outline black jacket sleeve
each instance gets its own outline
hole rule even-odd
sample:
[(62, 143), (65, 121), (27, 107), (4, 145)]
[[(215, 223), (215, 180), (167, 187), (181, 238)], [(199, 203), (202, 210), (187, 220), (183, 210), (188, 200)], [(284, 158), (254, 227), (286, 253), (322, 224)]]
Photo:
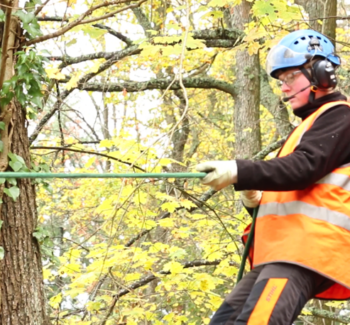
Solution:
[(247, 160), (237, 160), (238, 172), (238, 181), (235, 185), (235, 190), (247, 190), (251, 189), (271, 191), (285, 191), (305, 189), (329, 173), (336, 168), (346, 163), (350, 163), (350, 108), (344, 105), (340, 105), (332, 108), (325, 112), (316, 120), (312, 126), (303, 136), (300, 143), (290, 155), (279, 158), (275, 158), (268, 161), (259, 161), (255, 162)]

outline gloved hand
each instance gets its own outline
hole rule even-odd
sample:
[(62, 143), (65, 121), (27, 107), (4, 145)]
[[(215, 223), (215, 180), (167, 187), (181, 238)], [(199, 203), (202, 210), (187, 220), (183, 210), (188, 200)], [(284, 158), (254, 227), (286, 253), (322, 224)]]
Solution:
[(227, 186), (233, 184), (237, 182), (237, 164), (235, 160), (230, 161), (210, 161), (196, 165), (196, 170), (199, 172), (207, 172), (208, 174), (201, 180), (202, 184), (211, 186), (214, 190), (218, 191)]
[(258, 206), (260, 202), (262, 196), (262, 192), (257, 190), (244, 190), (246, 191), (241, 191), (241, 199), (245, 207), (252, 208), (254, 208)]

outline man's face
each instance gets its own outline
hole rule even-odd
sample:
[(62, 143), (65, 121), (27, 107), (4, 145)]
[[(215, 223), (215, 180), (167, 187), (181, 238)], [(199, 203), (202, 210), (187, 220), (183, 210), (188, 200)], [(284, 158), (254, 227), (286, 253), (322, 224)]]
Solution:
[(302, 89), (310, 85), (310, 82), (298, 68), (292, 68), (285, 71), (278, 76), (278, 78), (282, 83), (281, 89), (287, 97), (291, 96), (295, 94), (295, 96), (290, 99), (289, 102), (293, 110), (303, 106), (307, 104), (310, 92), (311, 91), (309, 87), (303, 91), (299, 92)]

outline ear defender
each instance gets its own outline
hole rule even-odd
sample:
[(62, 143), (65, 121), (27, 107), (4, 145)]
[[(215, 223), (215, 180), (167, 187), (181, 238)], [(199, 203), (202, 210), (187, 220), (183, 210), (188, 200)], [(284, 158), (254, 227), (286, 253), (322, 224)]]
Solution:
[[(317, 88), (324, 89), (335, 88), (337, 84), (337, 80), (334, 67), (330, 61), (328, 61), (326, 56), (324, 60), (319, 60), (312, 64), (312, 75), (314, 84)], [(309, 52), (315, 49), (316, 53), (314, 55), (319, 51), (323, 51), (322, 47), (320, 43), (320, 39), (316, 37), (311, 37), (308, 48)]]
[(324, 89), (335, 88), (337, 84), (337, 80), (335, 72), (335, 69), (331, 62), (330, 62), (326, 59), (324, 60), (320, 60), (315, 62), (312, 66), (312, 74), (315, 85), (316, 86), (321, 89)]

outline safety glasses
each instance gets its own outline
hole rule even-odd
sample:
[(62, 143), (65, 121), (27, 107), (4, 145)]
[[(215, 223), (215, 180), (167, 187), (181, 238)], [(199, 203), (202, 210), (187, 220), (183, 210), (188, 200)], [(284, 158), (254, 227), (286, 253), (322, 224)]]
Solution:
[(299, 70), (298, 70), (287, 74), (283, 79), (284, 80), (280, 79), (279, 82), (280, 86), (282, 86), (284, 82), (287, 86), (291, 86), (295, 80), (297, 75), (303, 71)]

